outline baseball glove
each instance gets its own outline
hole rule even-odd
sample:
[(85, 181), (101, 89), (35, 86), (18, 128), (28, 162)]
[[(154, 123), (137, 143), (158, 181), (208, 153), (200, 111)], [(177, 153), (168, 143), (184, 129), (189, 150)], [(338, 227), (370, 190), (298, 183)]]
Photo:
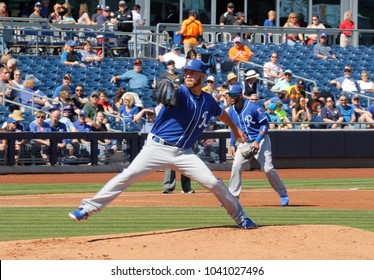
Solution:
[(162, 79), (164, 80), (161, 80), (157, 87), (155, 94), (154, 99), (157, 103), (161, 103), (170, 108), (175, 108), (176, 106), (176, 89), (173, 82), (172, 81), (167, 79)]
[(254, 149), (253, 144), (255, 142), (250, 143), (246, 142), (245, 143), (241, 143), (238, 145), (238, 149), (242, 155), (245, 159), (250, 159), (254, 157), (257, 153), (257, 149)]

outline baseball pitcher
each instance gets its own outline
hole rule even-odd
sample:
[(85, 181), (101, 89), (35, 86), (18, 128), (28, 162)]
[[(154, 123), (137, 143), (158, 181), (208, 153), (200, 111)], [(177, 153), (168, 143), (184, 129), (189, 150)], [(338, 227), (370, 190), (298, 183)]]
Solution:
[(240, 228), (247, 229), (257, 228), (256, 224), (248, 218), (237, 199), (231, 194), (220, 179), (216, 178), (202, 160), (194, 154), (192, 147), (208, 124), (210, 117), (215, 116), (231, 128), (234, 139), (240, 138), (244, 143), (246, 139), (244, 134), (232, 121), (224, 110), (218, 104), (211, 95), (201, 90), (205, 76), (205, 64), (199, 60), (194, 59), (186, 61), (185, 69), (185, 83), (178, 88), (174, 87), (173, 83), (167, 80), (161, 81), (156, 94), (156, 100), (164, 104), (156, 118), (155, 123), (141, 151), (128, 167), (112, 179), (92, 198), (84, 199), (78, 209), (69, 213), (69, 217), (75, 221), (85, 220), (94, 213), (102, 209), (130, 186), (133, 182), (149, 173), (165, 168), (178, 170), (183, 174), (199, 183), (214, 194)]

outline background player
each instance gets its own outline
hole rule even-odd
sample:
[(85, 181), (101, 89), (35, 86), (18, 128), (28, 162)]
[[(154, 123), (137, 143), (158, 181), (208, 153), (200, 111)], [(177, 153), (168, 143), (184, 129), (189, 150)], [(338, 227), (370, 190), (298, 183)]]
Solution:
[(164, 103), (156, 118), (155, 123), (141, 151), (127, 168), (108, 182), (93, 198), (84, 199), (78, 209), (68, 214), (75, 221), (85, 220), (94, 213), (98, 212), (130, 186), (138, 177), (143, 177), (149, 173), (164, 168), (177, 169), (183, 174), (195, 180), (215, 195), (240, 228), (248, 229), (257, 228), (256, 224), (249, 219), (240, 204), (224, 185), (221, 179), (216, 178), (202, 160), (194, 154), (192, 147), (208, 124), (211, 117), (215, 116), (230, 127), (235, 139), (246, 140), (244, 134), (232, 121), (224, 110), (218, 104), (211, 95), (201, 91), (205, 76), (205, 64), (199, 60), (194, 59), (186, 61), (185, 69), (185, 84), (175, 91), (171, 82), (161, 81), (157, 95), (157, 101)]
[[(253, 149), (258, 152), (253, 156), (259, 163), (263, 172), (265, 172), (270, 184), (280, 197), (281, 206), (287, 206), (289, 202), (287, 191), (279, 175), (275, 169), (272, 163), (271, 143), (270, 138), (267, 133), (269, 127), (266, 116), (263, 114), (262, 110), (258, 104), (247, 99), (244, 99), (242, 95), (242, 88), (235, 84), (228, 93), (232, 105), (227, 112), (233, 121), (245, 134), (248, 142), (253, 142)], [(232, 167), (229, 189), (232, 194), (238, 199), (241, 191), (242, 180), (241, 177), (245, 162), (249, 164), (252, 158), (248, 159), (244, 158), (242, 154), (236, 150), (234, 134), (231, 134), (230, 152), (234, 159)]]

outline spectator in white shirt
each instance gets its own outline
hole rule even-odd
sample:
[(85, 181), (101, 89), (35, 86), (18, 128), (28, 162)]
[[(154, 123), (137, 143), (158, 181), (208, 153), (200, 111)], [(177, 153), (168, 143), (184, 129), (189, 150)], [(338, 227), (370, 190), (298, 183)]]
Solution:
[(364, 69), (361, 73), (361, 80), (358, 80), (358, 83), (360, 87), (361, 93), (369, 93), (373, 94), (374, 92), (374, 84), (373, 82), (369, 80), (369, 72), (365, 70)]
[(186, 62), (186, 58), (185, 58), (184, 54), (181, 53), (181, 49), (180, 45), (176, 44), (174, 44), (172, 45), (172, 49), (170, 52), (166, 53), (163, 55), (159, 55), (159, 61), (166, 63), (170, 60), (173, 60), (175, 63), (176, 69), (182, 69), (184, 66)]
[(133, 18), (134, 26), (144, 26), (145, 24), (145, 20), (143, 20), (141, 14), (140, 15), (141, 6), (137, 4), (133, 6), (132, 14)]

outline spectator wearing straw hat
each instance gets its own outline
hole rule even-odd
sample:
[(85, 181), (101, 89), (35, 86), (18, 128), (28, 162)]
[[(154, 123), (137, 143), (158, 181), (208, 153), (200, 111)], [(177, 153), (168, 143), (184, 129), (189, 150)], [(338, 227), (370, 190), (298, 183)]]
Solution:
[(229, 87), (237, 83), (237, 77), (238, 79), (237, 75), (233, 72), (231, 72), (227, 74), (227, 82), (229, 86)]

